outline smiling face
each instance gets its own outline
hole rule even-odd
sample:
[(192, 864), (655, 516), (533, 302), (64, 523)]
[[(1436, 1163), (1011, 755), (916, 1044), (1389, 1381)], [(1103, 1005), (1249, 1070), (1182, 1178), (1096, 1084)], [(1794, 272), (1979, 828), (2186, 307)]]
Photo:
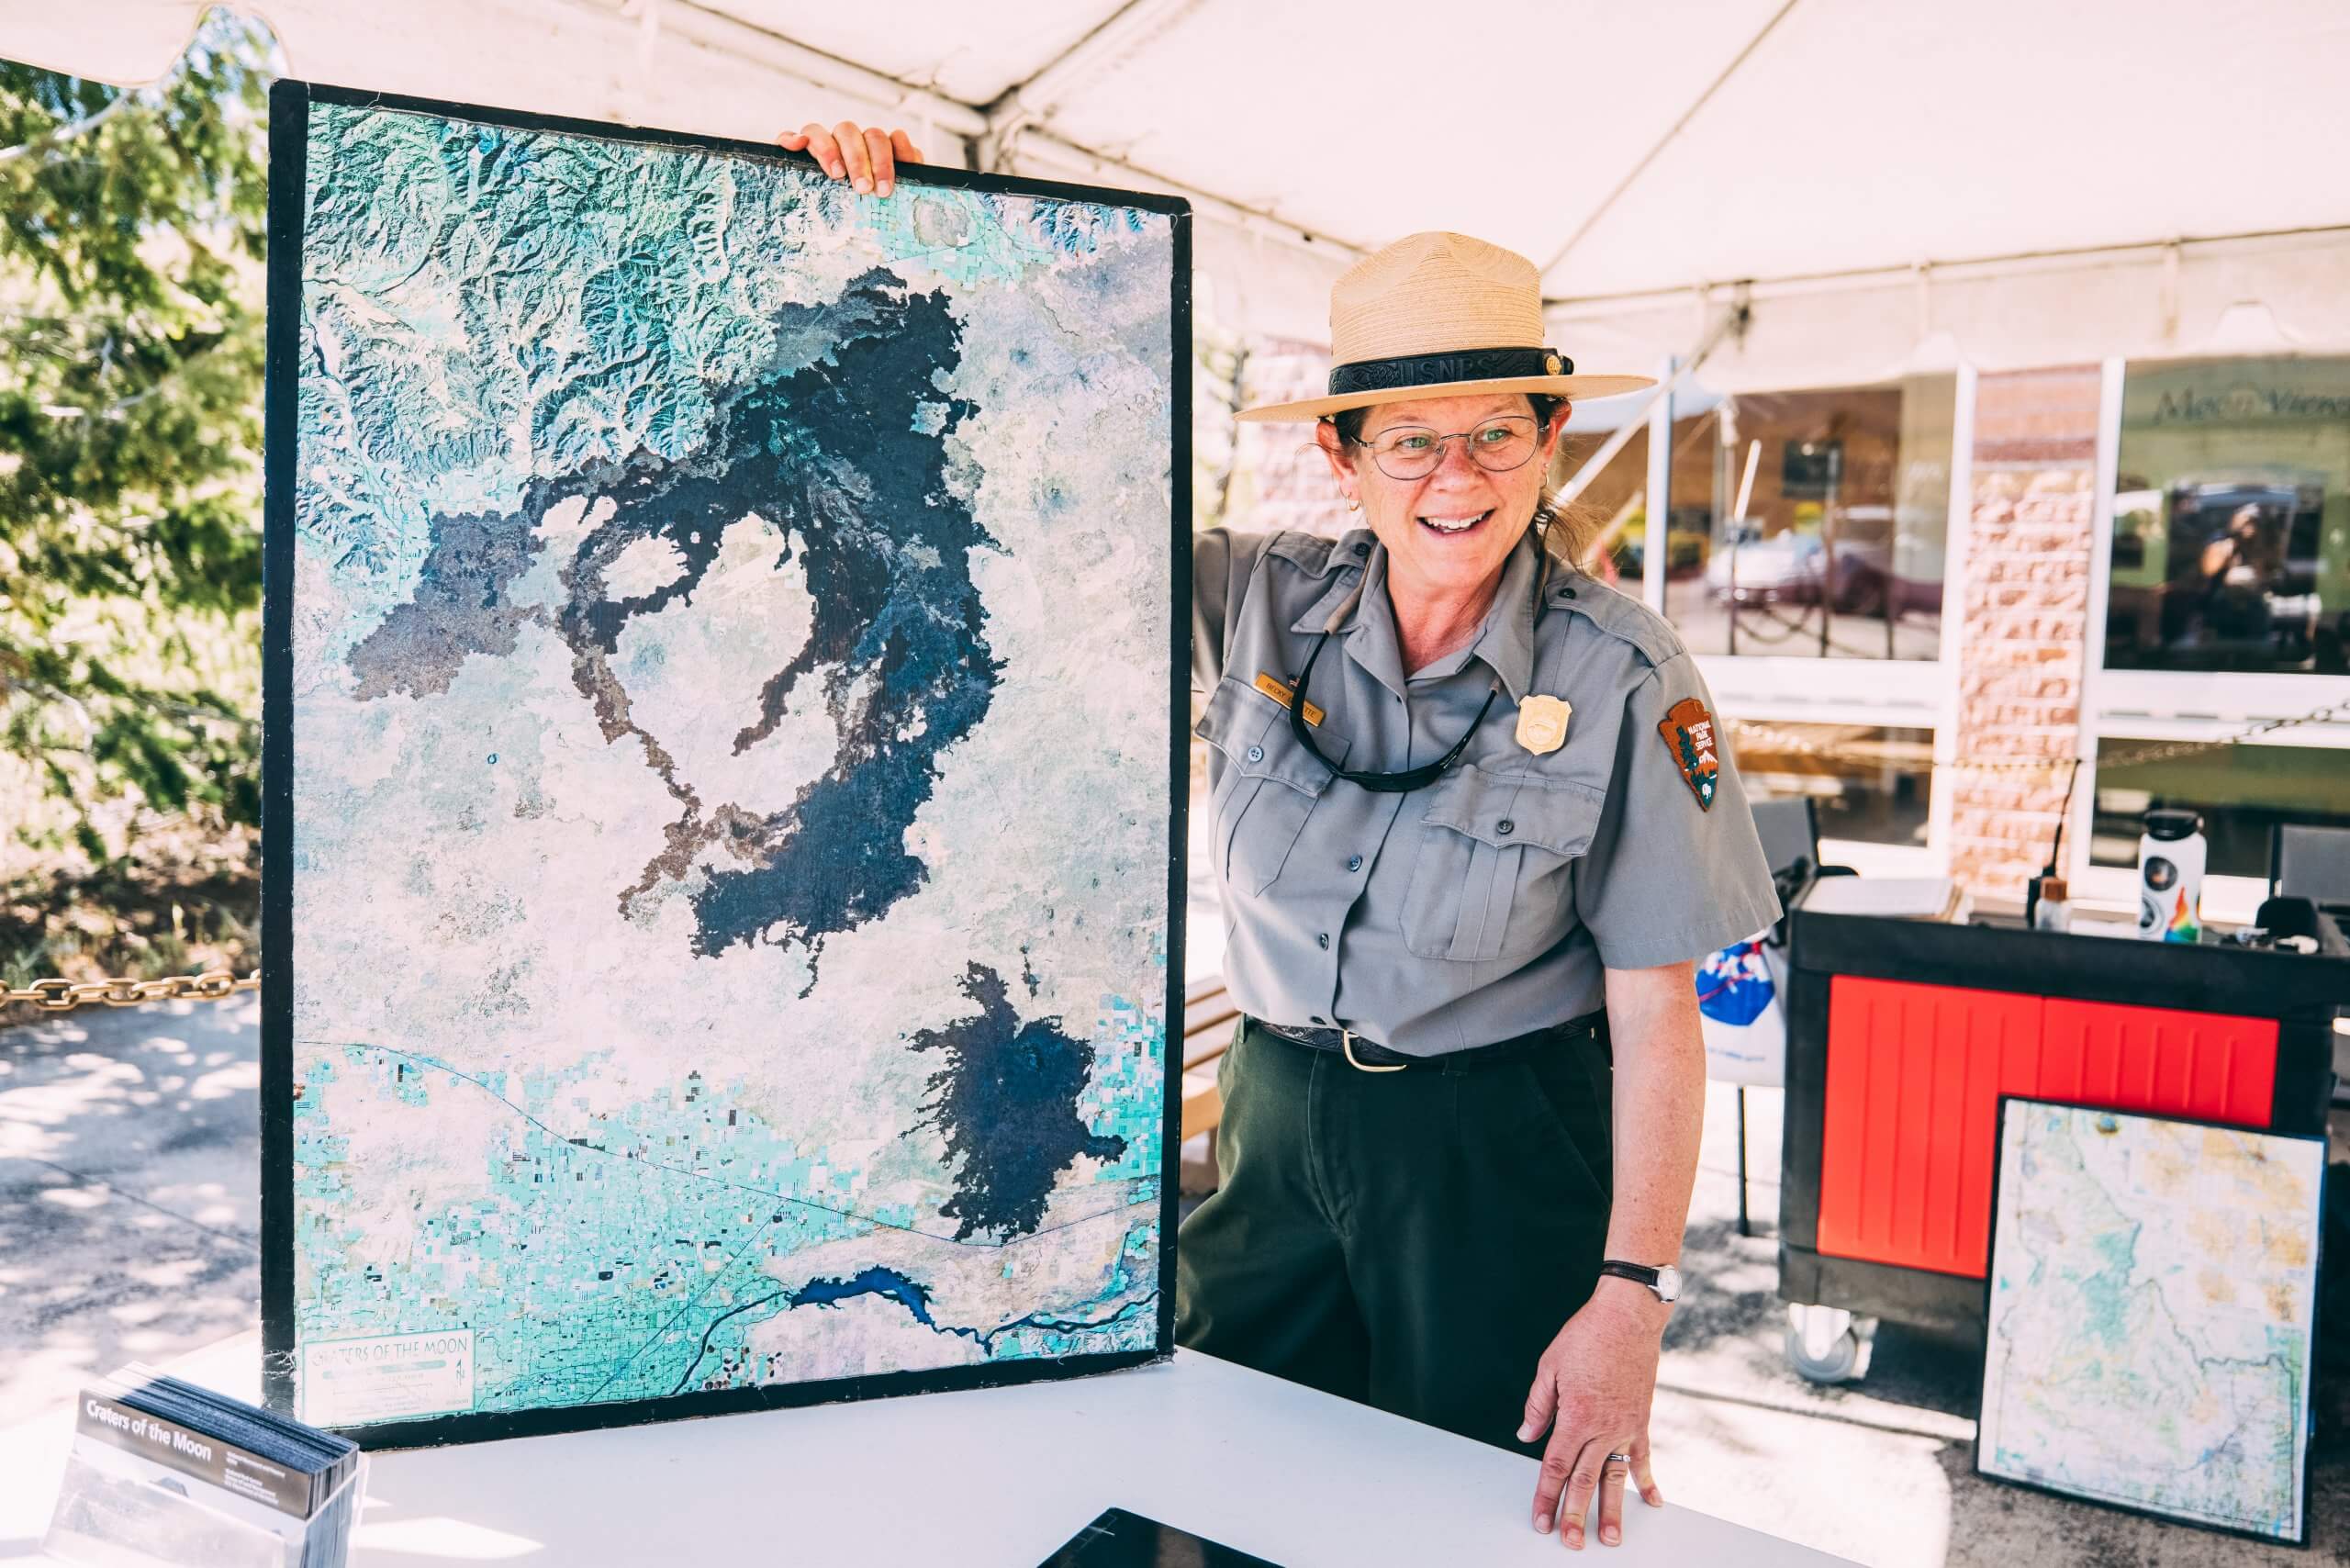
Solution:
[[(1497, 580), (1503, 564), (1534, 516), (1568, 407), (1561, 403), (1537, 432), (1536, 450), (1518, 466), (1499, 473), (1483, 467), (1469, 454), (1469, 439), (1444, 440), (1438, 466), (1424, 476), (1402, 480), (1390, 476), (1374, 458), (1372, 448), (1384, 436), (1413, 429), (1441, 436), (1472, 434), (1494, 419), (1530, 420), (1530, 404), (1525, 394), (1505, 393), (1430, 398), (1375, 405), (1366, 412), (1358, 443), (1344, 441), (1329, 421), (1316, 426), (1316, 437), (1346, 497), (1360, 503), (1370, 526), (1388, 550), (1390, 595), (1401, 600), (1468, 599)], [(1407, 444), (1424, 444), (1424, 438), (1407, 438)]]

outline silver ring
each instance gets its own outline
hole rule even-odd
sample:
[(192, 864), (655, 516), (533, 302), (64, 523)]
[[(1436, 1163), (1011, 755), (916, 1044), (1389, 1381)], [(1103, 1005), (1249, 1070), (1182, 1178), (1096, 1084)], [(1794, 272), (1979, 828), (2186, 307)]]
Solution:
[(1620, 1463), (1628, 1467), (1632, 1458), (1628, 1454), (1618, 1452), (1611, 1452), (1607, 1455), (1605, 1463)]

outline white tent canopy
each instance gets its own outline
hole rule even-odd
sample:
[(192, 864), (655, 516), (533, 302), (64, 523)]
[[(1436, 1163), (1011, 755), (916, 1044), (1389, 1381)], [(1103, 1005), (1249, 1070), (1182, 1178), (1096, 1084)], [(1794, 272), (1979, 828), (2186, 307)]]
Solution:
[[(1645, 6), (1569, 0), (1470, 9), (1359, 0), (901, 0), (883, 8), (818, 0), (244, 0), (277, 34), (292, 74), (347, 85), (755, 139), (811, 118), (909, 125), (934, 160), (1190, 194), (1201, 211), (1198, 253), (1208, 309), (1225, 325), (1318, 340), (1328, 277), (1362, 250), (1415, 229), (1458, 228), (1513, 246), (1543, 264), (1560, 345), (1590, 369), (1643, 369), (1688, 345), (1734, 297), (1752, 299), (1752, 330), (1714, 355), (1705, 379), (1725, 388), (1853, 381), (1966, 361), (1986, 368), (2130, 354), (2350, 349), (2350, 186), (2338, 163), (2350, 140), (2350, 10), (2338, 0), (1691, 0)], [(148, 81), (169, 68), (208, 0), (0, 0), (0, 54), (117, 82)]]

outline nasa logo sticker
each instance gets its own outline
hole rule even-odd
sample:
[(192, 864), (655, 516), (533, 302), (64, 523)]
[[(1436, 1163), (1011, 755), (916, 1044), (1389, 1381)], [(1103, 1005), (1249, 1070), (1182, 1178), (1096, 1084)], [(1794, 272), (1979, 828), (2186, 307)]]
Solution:
[(1702, 810), (1709, 810), (1717, 791), (1719, 771), (1714, 721), (1702, 700), (1688, 697), (1672, 705), (1658, 729)]

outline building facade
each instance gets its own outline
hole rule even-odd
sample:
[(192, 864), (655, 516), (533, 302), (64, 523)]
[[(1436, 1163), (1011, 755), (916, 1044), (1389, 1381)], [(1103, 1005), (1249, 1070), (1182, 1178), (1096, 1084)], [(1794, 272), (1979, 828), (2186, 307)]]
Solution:
[[(2015, 902), (2031, 876), (2053, 865), (2088, 902), (2127, 905), (2143, 812), (2172, 805), (2201, 812), (2211, 847), (2207, 916), (2245, 921), (2266, 894), (2271, 830), (2280, 822), (2350, 824), (2350, 356), (2270, 352), (2110, 357), (1982, 371), (1962, 363), (1840, 385), (1709, 386), (1703, 365), (1654, 409), (1578, 498), (1603, 526), (1595, 569), (1666, 614), (1706, 666), (1750, 788), (1814, 800), (1828, 859), (1886, 874), (1949, 874), (1981, 902)], [(1345, 523), (1322, 459), (1298, 427), (1226, 426), (1200, 439), (1221, 465), (1222, 520), (1243, 528), (1335, 531)], [(1325, 351), (1299, 340), (1250, 342), (1226, 402), (1309, 395), (1327, 375)], [(1561, 474), (1580, 468), (1625, 413), (1601, 404), (1577, 412)], [(1203, 404), (1203, 424), (1229, 416)]]

